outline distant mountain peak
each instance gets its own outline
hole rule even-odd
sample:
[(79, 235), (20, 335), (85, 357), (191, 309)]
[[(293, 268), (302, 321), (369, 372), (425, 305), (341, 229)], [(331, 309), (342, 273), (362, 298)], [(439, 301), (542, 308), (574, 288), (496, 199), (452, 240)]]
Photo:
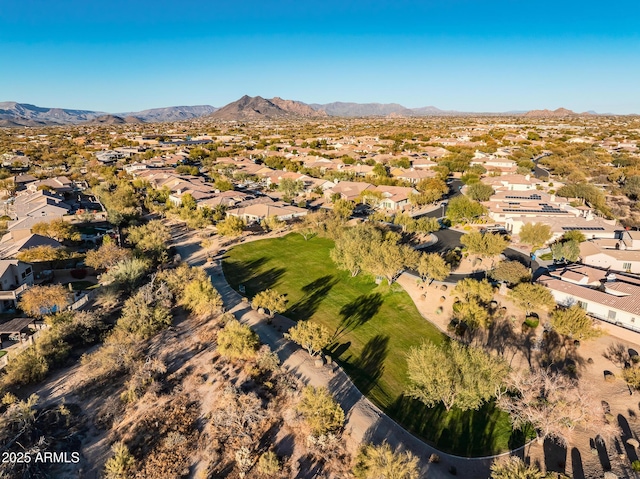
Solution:
[(527, 112), (522, 116), (529, 117), (566, 117), (575, 116), (579, 115), (579, 114), (571, 110), (562, 107), (552, 111), (547, 109), (539, 110), (532, 110)]
[(266, 99), (260, 96), (251, 97), (246, 94), (239, 99), (219, 109), (210, 116), (212, 118), (226, 120), (248, 120), (271, 119), (300, 118), (319, 117), (327, 115), (324, 112), (320, 113), (304, 103), (292, 100), (285, 100), (279, 97), (275, 97), (271, 99)]

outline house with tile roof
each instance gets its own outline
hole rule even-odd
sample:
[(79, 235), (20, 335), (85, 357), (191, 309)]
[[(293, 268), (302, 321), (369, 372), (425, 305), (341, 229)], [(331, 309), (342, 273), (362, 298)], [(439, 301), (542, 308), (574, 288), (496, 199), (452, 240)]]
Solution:
[(275, 215), (279, 220), (284, 221), (307, 215), (308, 210), (294, 206), (281, 202), (271, 202), (269, 203), (257, 203), (227, 210), (227, 216), (235, 216), (243, 219), (247, 224), (258, 223), (264, 219)]
[(640, 279), (623, 274), (615, 273), (585, 265), (572, 265), (544, 274), (536, 281), (549, 289), (559, 305), (567, 307), (577, 304), (591, 316), (598, 319), (640, 332)]

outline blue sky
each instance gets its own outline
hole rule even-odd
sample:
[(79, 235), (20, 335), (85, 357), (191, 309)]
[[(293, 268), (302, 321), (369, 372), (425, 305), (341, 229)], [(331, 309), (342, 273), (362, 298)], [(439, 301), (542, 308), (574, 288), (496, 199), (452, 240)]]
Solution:
[(527, 2), (520, 0), (329, 1), (277, 0), (250, 1), (84, 0), (0, 0), (0, 101), (17, 101), (49, 106), (119, 112), (174, 105), (210, 104), (219, 107), (245, 94), (282, 97), (313, 103), (340, 101), (399, 103), (409, 107), (427, 106), (468, 111), (500, 111), (566, 107), (578, 111), (640, 113), (640, 2), (547, 1)]

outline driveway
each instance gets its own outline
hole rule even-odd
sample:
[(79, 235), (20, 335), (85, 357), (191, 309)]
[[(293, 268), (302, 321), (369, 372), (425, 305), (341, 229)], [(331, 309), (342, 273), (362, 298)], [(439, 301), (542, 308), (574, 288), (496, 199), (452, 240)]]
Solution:
[[(438, 479), (451, 479), (449, 467), (456, 467), (458, 477), (473, 479), (487, 479), (493, 458), (464, 458), (442, 453), (406, 431), (361, 394), (342, 369), (335, 365), (316, 366), (307, 353), (293, 343), (284, 339), (282, 334), (296, 323), (282, 315), (276, 315), (271, 326), (267, 324), (266, 317), (251, 309), (250, 304), (243, 301), (241, 296), (230, 287), (222, 273), (221, 258), (217, 258), (213, 265), (205, 264), (206, 254), (200, 246), (197, 238), (185, 238), (175, 246), (181, 257), (191, 265), (203, 267), (211, 277), (212, 283), (222, 296), (226, 310), (235, 315), (238, 320), (251, 326), (259, 336), (262, 342), (270, 346), (279, 356), (285, 369), (291, 372), (307, 384), (327, 387), (346, 412), (345, 432), (351, 453), (355, 453), (358, 445), (367, 442), (379, 444), (385, 441), (395, 448), (401, 448), (410, 451), (420, 459), (421, 478)], [(440, 464), (431, 464), (427, 461), (432, 453), (437, 453), (440, 457)]]

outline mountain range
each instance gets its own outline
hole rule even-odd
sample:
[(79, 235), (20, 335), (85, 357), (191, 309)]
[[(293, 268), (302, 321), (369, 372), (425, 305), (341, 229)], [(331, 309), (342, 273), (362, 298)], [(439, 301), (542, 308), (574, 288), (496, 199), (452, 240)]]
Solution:
[(14, 102), (0, 102), (0, 126), (37, 126), (60, 125), (89, 123), (96, 124), (113, 124), (182, 121), (209, 115), (219, 109), (209, 105), (187, 106), (180, 106), (151, 109), (142, 111), (111, 114), (97, 111), (39, 107), (34, 105)]
[(338, 117), (405, 117), (483, 115), (510, 116), (520, 115), (533, 118), (544, 117), (567, 117), (579, 115), (592, 115), (596, 112), (577, 113), (563, 108), (555, 110), (512, 111), (501, 113), (480, 113), (445, 110), (432, 106), (411, 109), (398, 104), (336, 102), (324, 104), (309, 104), (277, 97), (266, 99), (259, 96), (252, 97), (245, 95), (240, 99), (220, 108), (208, 105), (164, 107), (135, 112), (117, 113), (113, 114), (95, 111), (55, 108), (46, 108), (28, 104), (13, 102), (0, 102), (0, 127), (64, 125), (69, 124), (120, 124), (181, 121), (203, 117), (222, 120), (233, 120), (238, 121), (255, 120)]

